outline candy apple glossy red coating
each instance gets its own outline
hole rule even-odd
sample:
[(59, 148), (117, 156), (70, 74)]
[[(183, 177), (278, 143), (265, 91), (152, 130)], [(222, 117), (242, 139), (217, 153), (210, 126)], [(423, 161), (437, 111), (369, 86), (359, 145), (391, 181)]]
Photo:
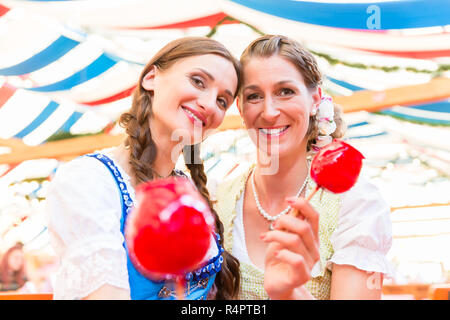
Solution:
[(320, 149), (313, 159), (310, 171), (311, 178), (316, 182), (318, 186), (334, 193), (342, 193), (353, 187), (359, 176), (362, 166), (362, 161), (364, 157), (358, 150), (341, 140), (334, 139), (331, 143)]
[(151, 279), (156, 280), (179, 277), (195, 269), (203, 260), (209, 248), (213, 229), (214, 219), (206, 202), (187, 178), (168, 178), (167, 179), (155, 180), (139, 185), (136, 189), (137, 206), (131, 211), (126, 221), (125, 234), (131, 260), (137, 269), (145, 276)]

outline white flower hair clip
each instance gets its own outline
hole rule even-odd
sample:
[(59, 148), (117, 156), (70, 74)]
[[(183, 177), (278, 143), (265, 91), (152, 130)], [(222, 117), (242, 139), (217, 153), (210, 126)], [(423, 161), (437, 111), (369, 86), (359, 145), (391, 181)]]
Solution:
[(318, 151), (319, 149), (332, 142), (333, 138), (332, 139), (331, 134), (335, 132), (336, 128), (336, 124), (334, 120), (334, 106), (333, 101), (331, 97), (327, 95), (323, 95), (320, 103), (317, 109), (318, 115), (317, 114), (319, 133), (316, 142), (312, 147), (314, 151)]

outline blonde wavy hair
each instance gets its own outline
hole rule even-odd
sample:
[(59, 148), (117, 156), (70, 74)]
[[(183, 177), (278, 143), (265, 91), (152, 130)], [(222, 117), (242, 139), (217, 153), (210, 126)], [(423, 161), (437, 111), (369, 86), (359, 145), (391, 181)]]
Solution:
[[(285, 36), (279, 35), (264, 35), (251, 42), (243, 52), (240, 59), (243, 69), (252, 57), (270, 57), (274, 55), (278, 55), (285, 58), (296, 66), (298, 70), (303, 76), (307, 88), (313, 90), (321, 86), (322, 82), (322, 75), (315, 57), (298, 42)], [(312, 151), (312, 145), (316, 144), (319, 133), (317, 114), (310, 116), (308, 130), (306, 134), (308, 138), (307, 149), (308, 152)], [(336, 124), (336, 130), (330, 135), (334, 138), (341, 138), (345, 135), (346, 126), (342, 118), (342, 108), (334, 102), (334, 120)]]

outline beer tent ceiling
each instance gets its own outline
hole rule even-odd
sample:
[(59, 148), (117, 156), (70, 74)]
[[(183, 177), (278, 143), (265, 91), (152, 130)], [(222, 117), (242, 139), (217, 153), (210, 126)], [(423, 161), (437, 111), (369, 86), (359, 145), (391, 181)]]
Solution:
[[(426, 150), (427, 161), (436, 165), (439, 171), (448, 174), (450, 107), (449, 67), (450, 63), (450, 5), (445, 0), (365, 1), (310, 1), (198, 0), (194, 1), (98, 0), (46, 1), (4, 0), (0, 6), (0, 184), (10, 198), (2, 197), (0, 208), (4, 228), (1, 232), (12, 235), (11, 226), (32, 211), (17, 192), (33, 200), (44, 198), (46, 182), (28, 184), (25, 191), (18, 191), (20, 182), (31, 177), (51, 177), (59, 163), (75, 155), (55, 160), (38, 160), (12, 163), (1, 160), (15, 150), (25, 150), (29, 146), (44, 146), (48, 140), (80, 134), (104, 133), (111, 136), (122, 132), (114, 123), (120, 114), (130, 106), (130, 96), (140, 72), (147, 61), (161, 46), (173, 39), (187, 35), (208, 35), (222, 42), (238, 57), (244, 47), (261, 33), (283, 34), (297, 39), (315, 54), (325, 75), (324, 88), (338, 100), (343, 102), (344, 111), (354, 103), (359, 111), (345, 114), (350, 127), (346, 138), (355, 142), (382, 139), (404, 142)], [(400, 122), (386, 115), (408, 120), (416, 123)], [(43, 201), (35, 201), (32, 206), (41, 207)], [(390, 89), (395, 93), (395, 99), (389, 100)], [(234, 106), (228, 116), (238, 114)], [(371, 100), (364, 96), (365, 92), (372, 94)], [(220, 168), (214, 161), (209, 167)], [(363, 110), (378, 111), (375, 115)], [(38, 237), (35, 231), (29, 240)], [(437, 199), (445, 203), (449, 198)]]

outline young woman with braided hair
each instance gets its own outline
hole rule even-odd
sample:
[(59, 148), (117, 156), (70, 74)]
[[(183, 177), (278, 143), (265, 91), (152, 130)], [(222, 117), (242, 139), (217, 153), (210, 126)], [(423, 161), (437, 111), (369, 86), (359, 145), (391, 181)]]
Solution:
[(174, 288), (168, 283), (150, 281), (140, 274), (131, 263), (124, 245), (123, 226), (124, 215), (134, 203), (134, 189), (138, 184), (149, 180), (184, 174), (174, 169), (179, 156), (183, 152), (192, 181), (210, 205), (213, 213), (216, 217), (216, 237), (211, 236), (211, 246), (204, 260), (215, 264), (214, 272), (206, 274), (202, 268), (190, 279), (186, 299), (236, 299), (239, 287), (239, 262), (224, 250), (222, 255), (223, 227), (211, 203), (206, 185), (207, 180), (199, 155), (198, 145), (205, 137), (206, 132), (217, 128), (223, 120), (226, 111), (236, 97), (240, 83), (240, 64), (223, 45), (212, 39), (197, 37), (186, 37), (171, 42), (164, 47), (151, 59), (142, 72), (134, 94), (131, 109), (120, 117), (120, 125), (124, 127), (127, 135), (124, 143), (120, 146), (77, 158), (61, 166), (53, 179), (47, 196), (48, 226), (52, 244), (61, 261), (54, 289), (54, 299), (173, 299), (175, 295)]

